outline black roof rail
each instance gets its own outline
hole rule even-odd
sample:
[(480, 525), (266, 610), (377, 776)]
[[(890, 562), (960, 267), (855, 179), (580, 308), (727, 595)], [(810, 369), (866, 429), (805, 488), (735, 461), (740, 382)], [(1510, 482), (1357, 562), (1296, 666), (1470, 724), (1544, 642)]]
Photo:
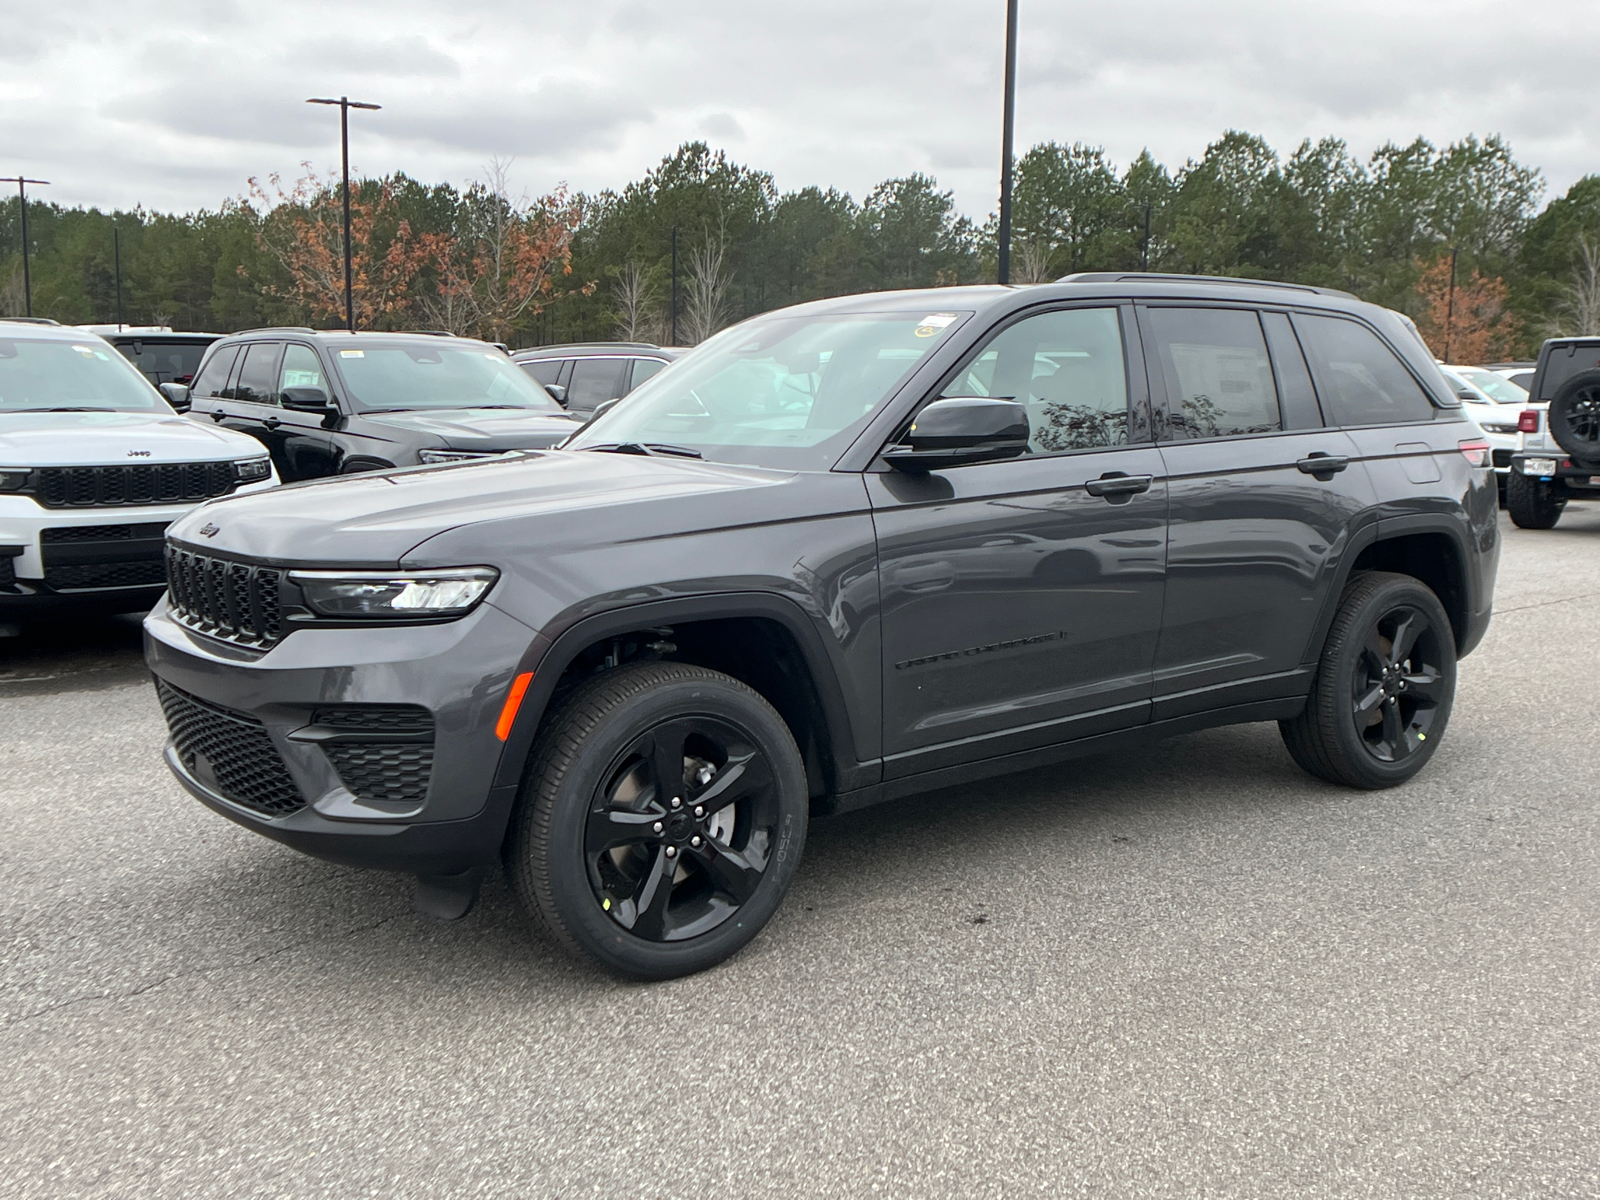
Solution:
[(60, 326), (60, 322), (51, 318), (27, 316), (2, 316), (0, 321), (4, 321), (45, 326)]
[(1194, 274), (1143, 272), (1080, 272), (1060, 278), (1056, 283), (1111, 283), (1134, 282), (1211, 283), (1292, 290), (1351, 299), (1359, 299), (1351, 293), (1339, 289), (1269, 280)]
[(234, 333), (225, 336), (237, 336), (247, 334), (284, 332), (309, 333), (319, 332), (309, 327), (293, 326), (270, 326), (234, 331)]
[(663, 349), (660, 345), (654, 343), (621, 341), (590, 341), (592, 342), (563, 343), (519, 348), (512, 352), (516, 354), (547, 351), (558, 351), (588, 349), (610, 349), (655, 350)]

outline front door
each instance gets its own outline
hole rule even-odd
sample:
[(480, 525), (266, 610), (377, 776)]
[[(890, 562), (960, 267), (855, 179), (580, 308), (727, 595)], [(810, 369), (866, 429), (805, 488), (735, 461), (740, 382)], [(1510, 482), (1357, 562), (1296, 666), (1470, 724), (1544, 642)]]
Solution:
[(875, 472), (866, 476), (879, 545), (883, 623), (886, 777), (893, 778), (1140, 724), (1148, 719), (1165, 575), (1166, 489), (1159, 452), (1150, 442), (1143, 371), (1135, 354), (1131, 373), (1124, 338), (1132, 335), (1130, 311), (1108, 306), (1054, 309), (1015, 320), (978, 349), (940, 394), (1016, 398), (1028, 408), (1031, 452), (1015, 459), (915, 475)]
[[(327, 426), (330, 414), (298, 411), (282, 407), (278, 414), (279, 425), (274, 431), (274, 458), (280, 462), (279, 475), (285, 482), (322, 477), (335, 473), (332, 436)], [(276, 395), (280, 398), (286, 388), (312, 388), (320, 390), (334, 403), (334, 394), (328, 375), (315, 349), (306, 344), (290, 343), (285, 346), (279, 373)]]
[(1324, 427), (1304, 358), (1285, 314), (1243, 308), (1153, 305), (1139, 310), (1170, 500), (1165, 618), (1155, 662), (1155, 720), (1211, 709), (1304, 694), (1309, 684), (1308, 649), (1322, 604), (1342, 559), (1355, 518), (1374, 503), (1372, 487), (1347, 434)]

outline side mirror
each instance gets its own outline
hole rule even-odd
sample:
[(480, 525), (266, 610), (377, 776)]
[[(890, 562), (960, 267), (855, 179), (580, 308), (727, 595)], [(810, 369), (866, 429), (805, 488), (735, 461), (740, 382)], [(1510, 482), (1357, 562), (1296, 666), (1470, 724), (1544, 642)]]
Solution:
[(920, 411), (901, 443), (886, 449), (881, 456), (891, 467), (904, 472), (917, 473), (1020, 456), (1028, 449), (1029, 423), (1025, 407), (1011, 400), (977, 397), (960, 397), (935, 400)]
[(292, 387), (284, 389), (281, 395), (281, 403), (284, 408), (293, 411), (316, 413), (328, 412), (332, 407), (332, 402), (327, 392), (318, 387)]
[(544, 386), (544, 390), (554, 399), (565, 407), (567, 400), (567, 388), (558, 384), (549, 384)]
[(171, 382), (166, 382), (158, 385), (159, 390), (174, 410), (180, 414), (190, 412), (191, 406), (190, 387), (184, 384)]

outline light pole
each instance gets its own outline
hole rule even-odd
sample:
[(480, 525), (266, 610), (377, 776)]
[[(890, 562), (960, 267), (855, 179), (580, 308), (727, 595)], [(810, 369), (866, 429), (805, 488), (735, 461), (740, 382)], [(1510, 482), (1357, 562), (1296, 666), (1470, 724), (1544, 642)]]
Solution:
[(120, 234), (117, 225), (113, 222), (114, 268), (115, 278), (116, 316), (119, 332), (123, 325), (122, 280), (120, 265)]
[(49, 181), (19, 177), (0, 177), (0, 183), (13, 182), (18, 183), (21, 220), (21, 231), (25, 300), (25, 315), (32, 317), (31, 302), (31, 280), (29, 268), (29, 259), (25, 186), (30, 183), (42, 186), (49, 186)]
[(1003, 144), (998, 235), (998, 283), (1009, 284), (1013, 158), (1013, 148), (1018, 0), (1007, 0), (1007, 17), (1005, 55), (1003, 123), (1002, 139)]
[(1450, 350), (1453, 320), (1454, 294), (1456, 287), (1457, 248), (1452, 247), (1450, 258), (1450, 269), (1447, 298), (1447, 307), (1443, 353), (1443, 358), (1446, 363), (1450, 362)]
[(343, 211), (344, 291), (347, 330), (355, 331), (352, 286), (351, 208), (349, 174), (348, 129), (348, 111), (352, 108), (368, 110), (379, 110), (381, 105), (350, 100), (346, 97), (334, 98), (310, 98), (307, 103), (323, 105), (336, 105), (340, 108), (342, 168)]

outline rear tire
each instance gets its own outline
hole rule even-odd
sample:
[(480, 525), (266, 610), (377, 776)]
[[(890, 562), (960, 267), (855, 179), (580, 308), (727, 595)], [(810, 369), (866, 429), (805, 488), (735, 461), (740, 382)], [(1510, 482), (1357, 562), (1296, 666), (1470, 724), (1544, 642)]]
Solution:
[(1329, 782), (1368, 790), (1395, 786), (1413, 777), (1432, 757), (1442, 739), (1452, 707), (1456, 675), (1456, 646), (1447, 615), (1433, 592), (1414, 577), (1372, 571), (1357, 576), (1347, 585), (1325, 642), (1307, 705), (1299, 716), (1279, 723), (1281, 736), (1292, 757), (1306, 771)]
[(667, 979), (706, 969), (733, 955), (760, 932), (789, 889), (805, 841), (809, 799), (804, 764), (786, 723), (764, 698), (737, 679), (698, 666), (661, 662), (620, 667), (579, 687), (539, 738), (508, 846), (510, 878), (527, 912), (556, 942), (632, 979)]
[(1555, 484), (1524, 475), (1513, 469), (1506, 479), (1505, 506), (1512, 521), (1518, 528), (1543, 530), (1552, 528), (1558, 523), (1567, 500), (1559, 493)]

